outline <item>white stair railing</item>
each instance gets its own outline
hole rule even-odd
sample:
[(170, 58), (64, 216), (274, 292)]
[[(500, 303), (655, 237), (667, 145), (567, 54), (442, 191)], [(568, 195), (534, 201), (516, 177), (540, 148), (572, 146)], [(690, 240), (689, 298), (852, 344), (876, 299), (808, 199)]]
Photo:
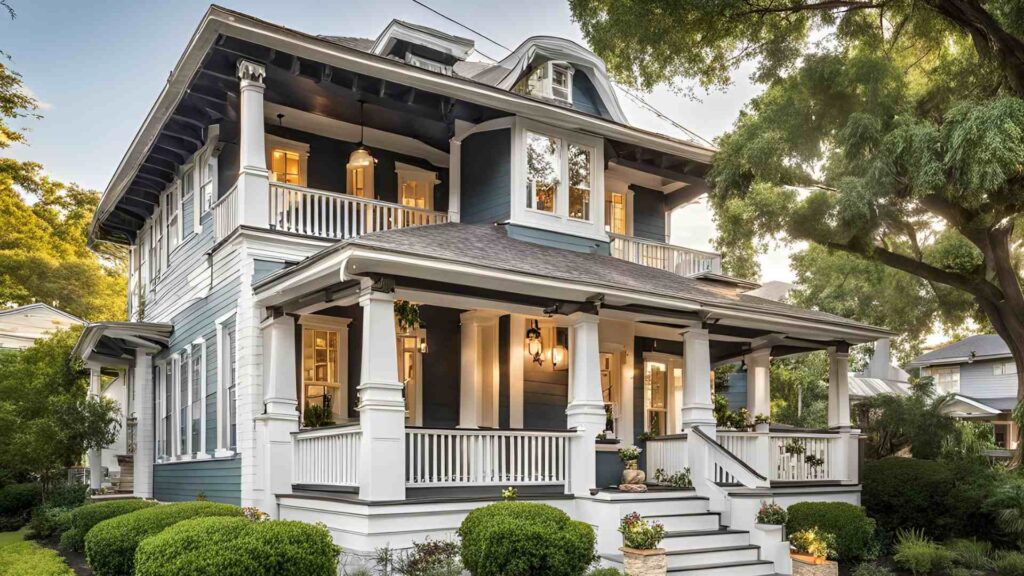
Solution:
[(321, 486), (358, 486), (359, 455), (362, 433), (359, 426), (329, 427), (301, 431), (293, 434), (294, 451), (293, 474), (293, 484), (301, 484)]
[(448, 219), (447, 214), (393, 203), (367, 199), (350, 195), (312, 189), (274, 182), (270, 187), (270, 227), (280, 231), (331, 239), (347, 239), (370, 233), (407, 227), (445, 223)]
[(573, 431), (470, 430), (406, 429), (406, 486), (412, 487), (466, 486), (569, 485), (569, 447)]
[(635, 263), (668, 271), (685, 276), (706, 272), (721, 273), (721, 257), (718, 253), (701, 251), (636, 237), (610, 234), (611, 240), (611, 254), (615, 257)]
[[(738, 459), (748, 465), (760, 474), (765, 476), (767, 471), (758, 469), (757, 463), (763, 459), (758, 451), (767, 449), (767, 445), (758, 441), (765, 435), (751, 432), (718, 430), (716, 436), (718, 443)], [(738, 479), (727, 471), (722, 465), (716, 463), (715, 470), (715, 481), (720, 483), (733, 484), (739, 483)]]

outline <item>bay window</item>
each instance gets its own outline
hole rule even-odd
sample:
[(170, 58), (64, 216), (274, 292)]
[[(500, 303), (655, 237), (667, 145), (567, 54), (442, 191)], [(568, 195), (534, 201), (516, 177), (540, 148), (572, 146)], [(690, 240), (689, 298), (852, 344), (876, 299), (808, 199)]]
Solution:
[(592, 151), (588, 148), (571, 143), (568, 147), (569, 195), (569, 217), (574, 219), (590, 221), (591, 217), (591, 206), (592, 170), (593, 164)]
[(526, 142), (527, 176), (527, 207), (534, 210), (552, 213), (556, 211), (557, 193), (561, 171), (560, 153), (561, 149), (561, 141), (556, 138), (527, 131)]

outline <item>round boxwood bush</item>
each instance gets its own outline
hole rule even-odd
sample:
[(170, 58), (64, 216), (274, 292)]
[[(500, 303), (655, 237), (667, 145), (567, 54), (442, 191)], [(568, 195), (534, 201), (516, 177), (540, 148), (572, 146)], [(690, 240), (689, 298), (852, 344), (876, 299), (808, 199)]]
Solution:
[(956, 487), (956, 478), (948, 466), (943, 462), (896, 457), (889, 457), (880, 460), (866, 463), (863, 468), (862, 502), (870, 516), (875, 518), (884, 533), (891, 535), (900, 529), (923, 528), (931, 538), (941, 539), (949, 535), (957, 520), (946, 513), (952, 495)]
[(335, 545), (326, 527), (291, 521), (275, 521), (255, 522), (245, 518), (227, 517), (208, 517), (183, 521), (143, 541), (138, 547), (135, 559), (135, 576), (240, 576), (252, 574), (271, 576), (335, 576), (340, 548)]
[(226, 504), (201, 501), (161, 505), (132, 512), (104, 520), (95, 525), (85, 536), (85, 550), (88, 561), (97, 576), (132, 576), (134, 568), (134, 557), (138, 544), (145, 539), (181, 521), (193, 518), (215, 516), (243, 516), (242, 508)]
[(867, 516), (863, 508), (852, 504), (841, 502), (803, 502), (789, 506), (786, 528), (788, 534), (794, 534), (800, 531), (816, 528), (821, 531), (834, 535), (836, 540), (836, 558), (841, 561), (852, 561), (864, 558), (870, 553), (874, 542), (875, 521)]
[(469, 513), (458, 530), (462, 545), (462, 558), (465, 568), (474, 576), (583, 576), (595, 558), (594, 552), (595, 538), (593, 529), (585, 523), (571, 520), (564, 512), (548, 505), (522, 502), (499, 502), (475, 510)]
[(85, 535), (97, 524), (102, 521), (149, 507), (156, 506), (156, 502), (137, 499), (127, 499), (123, 500), (115, 500), (90, 504), (76, 508), (71, 514), (71, 528), (61, 535), (61, 547), (65, 549), (84, 553), (84, 543)]

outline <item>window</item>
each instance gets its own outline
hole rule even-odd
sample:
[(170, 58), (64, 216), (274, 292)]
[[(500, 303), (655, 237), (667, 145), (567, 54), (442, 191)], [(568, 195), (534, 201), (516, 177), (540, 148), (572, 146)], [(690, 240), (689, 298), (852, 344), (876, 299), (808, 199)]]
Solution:
[(609, 192), (606, 197), (606, 230), (612, 234), (625, 235), (629, 233), (627, 227), (627, 199), (626, 194), (619, 192)]
[(538, 66), (515, 86), (513, 90), (519, 93), (537, 97), (554, 99), (569, 103), (572, 103), (572, 78), (575, 70), (568, 64), (564, 62), (548, 62)]
[[(434, 187), (438, 182), (436, 173), (399, 162), (395, 162), (399, 193), (399, 203), (405, 206), (428, 210), (433, 210), (433, 197)], [(413, 224), (418, 222), (409, 222), (406, 224)]]
[(297, 185), (302, 185), (302, 177), (300, 169), (300, 154), (295, 151), (286, 150), (281, 148), (274, 148), (271, 153), (271, 178), (273, 181)]
[(451, 68), (443, 63), (412, 55), (411, 53), (407, 53), (407, 63), (430, 71), (448, 75), (451, 75)]
[(571, 102), (571, 68), (564, 64), (551, 63), (551, 97), (561, 100)]
[(190, 402), (190, 453), (204, 453), (205, 444), (202, 423), (204, 411), (205, 387), (205, 343), (200, 341), (192, 344), (191, 355)]
[(940, 393), (958, 393), (960, 390), (960, 370), (959, 366), (950, 366), (948, 367), (932, 367), (927, 369), (926, 375), (933, 377), (936, 388)]
[(645, 430), (658, 435), (666, 435), (667, 425), (668, 368), (665, 363), (656, 361), (644, 360), (644, 395), (645, 417)]
[(234, 328), (233, 323), (227, 326), (223, 324), (231, 320), (227, 319), (218, 322), (218, 340), (217, 348), (219, 361), (218, 390), (219, 411), (217, 420), (218, 424), (218, 449), (224, 449), (233, 450), (235, 445), (234, 437), (235, 411), (234, 402), (235, 380), (235, 373)]
[(420, 346), (421, 342), (425, 342), (426, 335), (424, 330), (420, 329), (410, 334), (399, 335), (397, 344), (399, 367), (399, 379), (404, 385), (405, 412), (407, 423), (416, 424), (417, 394), (420, 386), (422, 357)]
[(164, 458), (170, 458), (173, 454), (173, 401), (174, 381), (173, 377), (174, 373), (174, 362), (170, 361), (164, 367), (163, 390), (162, 423), (161, 427), (164, 440), (163, 447), (161, 454)]
[(179, 244), (180, 240), (179, 215), (181, 202), (181, 189), (179, 185), (175, 184), (168, 193), (166, 199), (166, 227), (167, 249), (168, 255)]
[(600, 353), (602, 398), (604, 403), (606, 418), (605, 425), (603, 430), (610, 439), (618, 436), (618, 422), (620, 411), (620, 401), (619, 372), (615, 354), (609, 353)]
[(178, 376), (179, 383), (178, 388), (177, 409), (178, 417), (178, 455), (186, 455), (190, 453), (189, 448), (189, 408), (188, 401), (190, 389), (191, 365), (189, 352), (186, 348), (179, 357)]
[(1002, 362), (993, 364), (993, 375), (1017, 375), (1017, 368), (1015, 362)]
[(588, 148), (576, 145), (571, 143), (568, 147), (569, 193), (569, 217), (580, 220), (591, 220), (592, 161), (592, 151)]
[(150, 253), (149, 257), (150, 277), (154, 281), (159, 277), (161, 270), (160, 239), (161, 221), (161, 212), (158, 210), (154, 212), (151, 226), (149, 230), (149, 237)]
[(560, 153), (561, 143), (559, 139), (527, 131), (527, 207), (535, 210), (554, 213), (556, 209), (557, 191), (559, 186), (560, 164)]
[(326, 414), (341, 415), (339, 365), (339, 335), (338, 331), (315, 328), (303, 330), (303, 375), (304, 409), (313, 406), (320, 406)]
[(211, 208), (214, 200), (215, 191), (216, 159), (213, 155), (212, 149), (208, 149), (202, 156), (199, 169), (200, 183), (200, 201), (201, 213), (204, 213)]

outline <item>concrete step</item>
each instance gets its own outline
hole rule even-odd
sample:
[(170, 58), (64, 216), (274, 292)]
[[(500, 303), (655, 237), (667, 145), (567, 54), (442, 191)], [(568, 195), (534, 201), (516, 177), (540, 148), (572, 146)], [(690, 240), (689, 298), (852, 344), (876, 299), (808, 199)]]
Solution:
[(697, 550), (709, 548), (717, 548), (733, 546), (742, 546), (750, 544), (748, 532), (724, 529), (717, 530), (685, 531), (667, 532), (661, 544), (663, 548), (670, 551), (685, 550)]
[(660, 522), (667, 532), (684, 531), (715, 530), (720, 528), (720, 516), (718, 513), (706, 512), (699, 512), (695, 513), (673, 514), (643, 516), (645, 520)]
[(602, 489), (593, 497), (597, 499), (614, 501), (625, 500), (657, 500), (669, 498), (676, 498), (697, 496), (694, 488), (677, 488), (649, 487), (647, 492), (640, 493), (620, 491), (616, 489)]
[(743, 545), (739, 546), (731, 546), (693, 550), (671, 551), (667, 553), (668, 568), (684, 568), (696, 566), (719, 564), (733, 562), (746, 562), (760, 560), (760, 549), (755, 545)]
[(655, 499), (651, 498), (632, 500), (625, 500), (620, 503), (625, 513), (636, 512), (645, 517), (659, 515), (691, 514), (708, 512), (709, 504), (707, 498), (692, 496), (673, 498), (661, 498)]
[(733, 562), (694, 566), (682, 568), (670, 568), (667, 573), (679, 576), (769, 576), (775, 574), (774, 564), (770, 561), (756, 560), (755, 561)]

